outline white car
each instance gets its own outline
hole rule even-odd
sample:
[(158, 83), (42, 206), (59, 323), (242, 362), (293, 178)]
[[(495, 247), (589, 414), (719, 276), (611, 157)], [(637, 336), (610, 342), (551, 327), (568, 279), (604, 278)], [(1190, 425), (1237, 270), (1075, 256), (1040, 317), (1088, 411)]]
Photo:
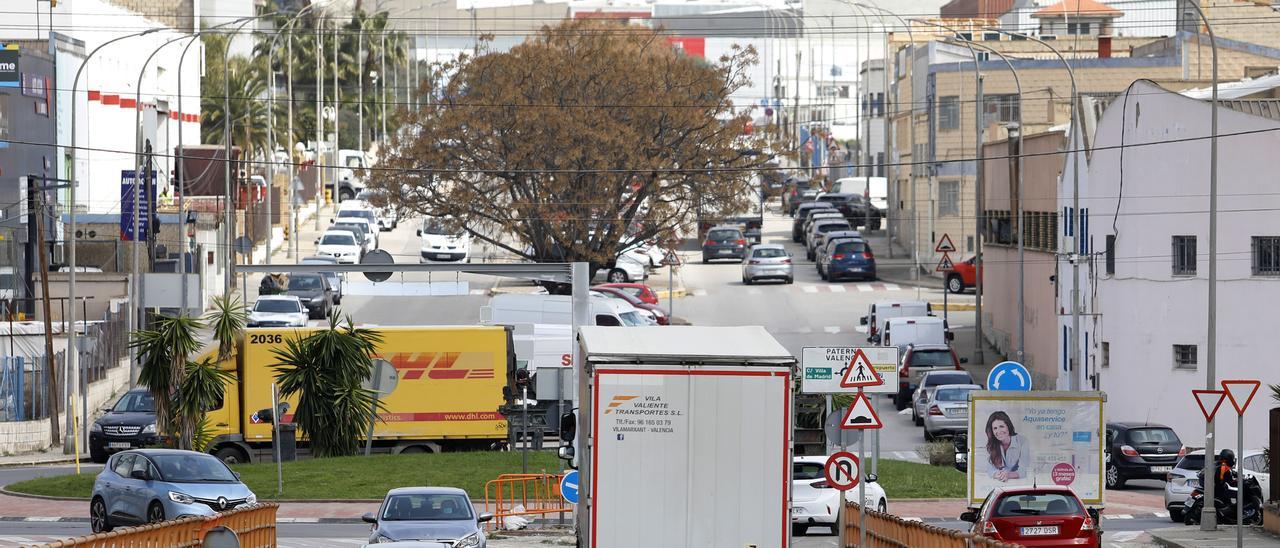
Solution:
[(308, 312), (301, 302), (298, 297), (290, 295), (265, 295), (258, 297), (249, 313), (247, 323), (249, 327), (305, 327), (309, 318)]
[(334, 257), (340, 264), (355, 264), (360, 261), (363, 249), (361, 244), (352, 233), (344, 230), (332, 230), (324, 232), (317, 246), (316, 255), (324, 257)]
[[(840, 502), (840, 491), (829, 485), (825, 477), (824, 469), (828, 456), (799, 456), (794, 458), (793, 469), (792, 502), (792, 533), (796, 536), (805, 534), (811, 525), (829, 527), (835, 532), (837, 525), (837, 513)], [(881, 512), (887, 512), (887, 497), (883, 489), (878, 483), (875, 475), (864, 473), (865, 491), (865, 507)], [(844, 500), (857, 503), (858, 486), (845, 492)], [(864, 467), (870, 464), (864, 462)]]
[(420, 261), (425, 263), (435, 261), (470, 262), (469, 256), (471, 244), (471, 235), (464, 230), (459, 231), (451, 228), (445, 223), (432, 219), (423, 219), (421, 228), (417, 232), (421, 239)]
[(337, 229), (347, 227), (359, 232), (363, 249), (365, 253), (375, 250), (378, 246), (377, 238), (375, 234), (370, 232), (367, 223), (360, 219), (352, 219), (348, 218), (337, 222), (332, 225), (332, 229)]
[(616, 259), (612, 265), (599, 271), (604, 274), (606, 283), (622, 283), (639, 282), (649, 278), (649, 261), (647, 255), (635, 253), (623, 253)]
[[(1182, 524), (1184, 504), (1197, 484), (1199, 472), (1203, 469), (1204, 459), (1204, 450), (1194, 450), (1186, 453), (1167, 474), (1164, 495), (1164, 502), (1172, 521)], [(1246, 449), (1242, 455), (1237, 455), (1246, 477), (1256, 477), (1265, 497), (1269, 494), (1270, 477), (1269, 468), (1262, 449)]]
[(390, 204), (388, 199), (384, 198), (386, 192), (380, 189), (365, 189), (358, 193), (355, 200), (362, 203), (367, 207), (375, 211), (380, 228), (384, 231), (390, 231), (398, 227), (399, 213), (397, 209), (394, 205)]
[(374, 237), (375, 247), (376, 248), (379, 235), (381, 231), (377, 213), (366, 204), (359, 202), (348, 202), (342, 204), (337, 213), (337, 218), (333, 221), (362, 221), (367, 224), (371, 233)]

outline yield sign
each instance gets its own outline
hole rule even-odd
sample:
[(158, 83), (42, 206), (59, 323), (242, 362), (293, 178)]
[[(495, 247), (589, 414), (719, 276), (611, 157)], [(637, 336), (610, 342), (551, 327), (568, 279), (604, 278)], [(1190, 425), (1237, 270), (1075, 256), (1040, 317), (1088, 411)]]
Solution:
[(1192, 393), (1196, 400), (1207, 422), (1212, 422), (1215, 415), (1227, 393), (1220, 390), (1192, 390)]
[(935, 248), (935, 252), (945, 253), (958, 251), (949, 236), (950, 235), (944, 233), (938, 242)]
[(950, 272), (955, 270), (954, 264), (953, 262), (947, 253), (944, 253), (938, 264), (935, 269), (936, 272)]
[(860, 462), (857, 456), (849, 452), (841, 451), (833, 454), (829, 457), (824, 466), (824, 475), (830, 485), (836, 489), (842, 491), (849, 490), (858, 484), (860, 476)]
[(1258, 380), (1222, 380), (1220, 383), (1232, 405), (1241, 416), (1245, 411), (1262, 383)]
[(869, 400), (864, 393), (859, 392), (845, 414), (841, 422), (840, 428), (845, 429), (879, 429), (883, 427), (883, 424), (874, 410)]
[(841, 388), (852, 388), (876, 386), (883, 385), (884, 381), (860, 347), (855, 352), (854, 356), (845, 370), (840, 384)]

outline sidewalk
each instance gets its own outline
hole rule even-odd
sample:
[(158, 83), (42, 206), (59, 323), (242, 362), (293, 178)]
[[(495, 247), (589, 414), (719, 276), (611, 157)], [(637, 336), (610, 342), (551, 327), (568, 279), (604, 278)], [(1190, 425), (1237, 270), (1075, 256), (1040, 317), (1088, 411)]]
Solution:
[[(69, 463), (73, 463), (75, 459), (74, 455), (63, 453), (63, 449), (59, 446), (39, 452), (0, 456), (0, 468), (7, 467), (30, 466)], [(89, 454), (80, 455), (81, 464), (92, 464)]]
[(942, 278), (921, 272), (918, 277), (913, 277), (912, 273), (914, 264), (908, 250), (900, 245), (890, 245), (885, 229), (864, 234), (868, 242), (876, 253), (876, 261), (877, 275), (881, 280), (904, 285), (925, 287), (940, 290), (944, 288), (944, 282)]
[[(1177, 548), (1227, 548), (1236, 546), (1236, 526), (1221, 526), (1215, 531), (1201, 531), (1198, 526), (1183, 526), (1149, 530), (1148, 532), (1156, 543), (1162, 546)], [(1265, 532), (1261, 528), (1253, 527), (1247, 527), (1243, 534), (1243, 545), (1253, 548), (1264, 547), (1280, 547), (1280, 539)]]

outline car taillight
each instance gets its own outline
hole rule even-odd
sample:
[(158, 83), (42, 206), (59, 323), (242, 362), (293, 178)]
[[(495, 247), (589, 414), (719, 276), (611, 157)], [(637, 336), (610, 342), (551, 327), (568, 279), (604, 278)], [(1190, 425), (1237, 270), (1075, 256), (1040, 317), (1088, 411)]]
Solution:
[(785, 264), (792, 264), (792, 262), (790, 258), (785, 258), (787, 259), (783, 259), (782, 263)]
[(941, 416), (944, 414), (937, 405), (932, 405), (929, 409), (929, 415), (936, 416)]
[(982, 534), (987, 535), (994, 535), (999, 533), (994, 523), (990, 521), (983, 521)]
[(1179, 450), (1178, 453), (1178, 457), (1181, 458), (1185, 456), (1187, 450), (1186, 446), (1182, 446)]
[(812, 487), (818, 489), (827, 489), (832, 488), (828, 482), (824, 481), (818, 481), (808, 484)]
[(760, 264), (760, 261), (756, 260), (751, 260), (750, 259), (749, 264), (756, 265)]
[(1202, 493), (1200, 489), (1196, 488), (1194, 489), (1193, 489), (1190, 496), (1193, 498), (1199, 496), (1201, 496)]
[(706, 246), (711, 246), (715, 245), (715, 242), (714, 241), (709, 239), (710, 240), (705, 241), (703, 245)]
[(874, 259), (873, 253), (869, 252), (864, 252), (862, 255), (864, 259), (868, 259), (869, 260)]
[(1120, 449), (1122, 454), (1129, 457), (1135, 457), (1139, 456), (1137, 451), (1132, 447), (1127, 445), (1123, 445)]
[(742, 239), (736, 240), (736, 245), (745, 245), (746, 241)]
[(1082, 531), (1091, 531), (1094, 525), (1091, 517), (1086, 514), (1080, 529)]
[(835, 254), (830, 258), (833, 260), (842, 260), (846, 257), (845, 256), (844, 254)]

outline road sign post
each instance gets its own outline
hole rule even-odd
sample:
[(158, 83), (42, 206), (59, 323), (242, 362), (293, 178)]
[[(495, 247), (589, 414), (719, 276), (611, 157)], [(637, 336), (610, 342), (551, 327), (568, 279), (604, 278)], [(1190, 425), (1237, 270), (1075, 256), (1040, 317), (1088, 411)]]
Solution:
[[(935, 252), (939, 252), (943, 255), (935, 269), (935, 271), (944, 273), (944, 285), (943, 294), (944, 298), (943, 307), (943, 315), (944, 321), (949, 320), (949, 308), (948, 304), (949, 282), (947, 279), (947, 273), (954, 271), (954, 263), (948, 254), (957, 250), (948, 234), (944, 233), (935, 246)], [(982, 318), (978, 318), (979, 323)]]
[[(854, 372), (854, 378), (869, 382), (860, 382), (869, 393), (891, 393), (897, 388), (890, 383), (870, 383), (870, 377), (882, 379), (896, 377), (900, 351), (895, 347), (805, 347), (802, 351), (802, 375), (801, 392), (807, 394), (852, 394), (856, 392), (857, 385), (844, 386), (840, 383), (845, 379), (847, 373)], [(861, 376), (856, 375), (859, 367), (863, 368)]]
[(1221, 380), (1220, 384), (1232, 406), (1237, 411), (1238, 426), (1236, 470), (1237, 476), (1236, 515), (1237, 548), (1243, 548), (1243, 511), (1246, 499), (1246, 494), (1244, 489), (1243, 458), (1243, 436), (1244, 432), (1243, 415), (1261, 385), (1260, 380)]
[(987, 390), (1000, 391), (1030, 391), (1032, 387), (1032, 380), (1028, 369), (1020, 363), (1012, 361), (998, 363), (989, 373), (986, 384)]

